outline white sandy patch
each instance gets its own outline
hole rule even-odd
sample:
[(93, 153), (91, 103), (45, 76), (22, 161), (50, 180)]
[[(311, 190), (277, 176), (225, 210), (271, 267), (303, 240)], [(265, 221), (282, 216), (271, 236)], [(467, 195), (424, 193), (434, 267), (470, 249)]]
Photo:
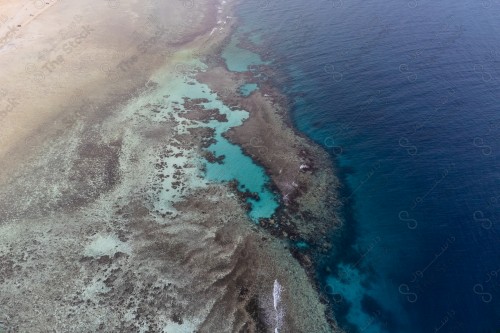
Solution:
[(82, 294), (82, 298), (85, 300), (93, 300), (100, 294), (106, 293), (110, 291), (111, 289), (106, 286), (102, 281), (94, 281), (87, 286)]
[(121, 252), (129, 254), (131, 253), (131, 249), (129, 245), (121, 241), (114, 235), (110, 235), (102, 236), (104, 235), (99, 235), (86, 247), (84, 252), (86, 256), (99, 257), (107, 255), (111, 257), (115, 255), (117, 252)]
[(162, 332), (165, 333), (190, 333), (195, 332), (198, 326), (196, 324), (188, 322), (183, 322), (182, 324), (178, 324), (174, 322), (169, 322), (164, 328)]

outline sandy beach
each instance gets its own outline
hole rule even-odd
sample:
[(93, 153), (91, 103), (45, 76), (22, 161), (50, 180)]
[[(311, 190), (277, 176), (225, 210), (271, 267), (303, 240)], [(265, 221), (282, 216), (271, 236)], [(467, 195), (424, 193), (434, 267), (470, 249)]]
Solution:
[(52, 0), (47, 2), (29, 1), (1, 1), (2, 23), (0, 27), (0, 65), (2, 69), (2, 120), (0, 132), (0, 157), (8, 151), (12, 154), (21, 154), (15, 144), (26, 144), (28, 148), (41, 143), (39, 136), (35, 142), (26, 139), (40, 127), (47, 133), (48, 123), (53, 124), (72, 112), (77, 113), (75, 104), (82, 104), (81, 115), (90, 117), (93, 110), (102, 109), (98, 113), (102, 115), (107, 105), (113, 105), (143, 87), (154, 70), (163, 64), (166, 57), (176, 50), (175, 45), (180, 45), (209, 28), (213, 21), (213, 3), (209, 1), (199, 2), (192, 8), (179, 1), (171, 4), (152, 2), (141, 4), (118, 1), (93, 1), (82, 4)]
[[(323, 151), (298, 134), (286, 123), (286, 104), (270, 84), (244, 98), (235, 94), (245, 77), (228, 71), (218, 55), (236, 23), (230, 2), (210, 0), (148, 1), (0, 1), (0, 69), (3, 82), (0, 97), (0, 332), (338, 332), (307, 271), (309, 258), (298, 258), (290, 252), (286, 241), (300, 239), (319, 244), (325, 241), (326, 231), (338, 222), (327, 206), (335, 203), (336, 179)], [(249, 201), (255, 194), (219, 180), (232, 158), (218, 155), (208, 147), (223, 147), (237, 151), (239, 160), (251, 157), (257, 164), (248, 167), (252, 170), (262, 167), (271, 180), (272, 189), (253, 201), (255, 207), (269, 195), (276, 195), (280, 207), (272, 218), (261, 218), (259, 224), (249, 216)]]

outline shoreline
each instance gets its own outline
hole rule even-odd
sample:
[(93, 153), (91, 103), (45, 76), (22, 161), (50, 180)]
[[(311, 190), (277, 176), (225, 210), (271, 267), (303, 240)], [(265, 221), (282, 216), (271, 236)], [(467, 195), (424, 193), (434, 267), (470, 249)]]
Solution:
[[(133, 64), (121, 76), (112, 71), (132, 58), (126, 56), (115, 59), (105, 69), (93, 68), (100, 75), (87, 77), (94, 87), (80, 90), (68, 101), (63, 88), (59, 108), (45, 117), (29, 134), (29, 138), (9, 147), (16, 150), (9, 161), (2, 160), (2, 165), (11, 164), (0, 183), (0, 256), (6, 264), (0, 271), (0, 319), (6, 317), (7, 328), (35, 332), (43, 332), (54, 329), (65, 331), (87, 329), (97, 332), (151, 330), (216, 332), (245, 331), (315, 332), (331, 332), (333, 323), (326, 322), (326, 309), (305, 270), (293, 256), (285, 240), (252, 223), (245, 209), (245, 198), (237, 196), (227, 183), (207, 182), (201, 175), (202, 153), (211, 143), (215, 134), (199, 117), (195, 97), (182, 100), (183, 94), (200, 94), (218, 103), (212, 86), (195, 82), (194, 76), (213, 71), (211, 61), (205, 67), (192, 59), (213, 54), (234, 31), (236, 20), (232, 19), (214, 34), (206, 25), (200, 28), (204, 32), (172, 52), (168, 43), (160, 48), (167, 54), (156, 55), (153, 48), (138, 61), (147, 65), (140, 67)], [(227, 121), (237, 121), (239, 112), (221, 109), (226, 117), (211, 111), (208, 116), (219, 126)], [(290, 213), (282, 222), (291, 226), (300, 218)], [(159, 37), (155, 33), (142, 36), (139, 41), (150, 43)], [(301, 235), (313, 236), (313, 231), (299, 224)], [(90, 43), (93, 47), (106, 40), (107, 36), (99, 36)], [(101, 89), (102, 79), (119, 83)], [(222, 73), (222, 79), (234, 85), (230, 73)], [(20, 109), (32, 112), (28, 100)], [(185, 118), (176, 108), (186, 112), (195, 111)], [(313, 173), (297, 173), (305, 180)], [(218, 9), (212, 0), (205, 5)], [(68, 4), (65, 10), (81, 9)], [(251, 111), (242, 126), (253, 118)], [(232, 13), (228, 4), (223, 15)], [(286, 132), (289, 138), (297, 138), (292, 132)], [(49, 127), (47, 119), (57, 119)], [(79, 55), (65, 58), (70, 62)], [(64, 10), (56, 4), (51, 9)], [(88, 94), (100, 89), (99, 95)], [(277, 310), (277, 302), (284, 307)]]
[[(325, 166), (329, 173), (333, 175), (333, 165), (326, 152), (302, 132), (298, 131), (292, 123), (290, 116), (286, 110), (289, 106), (289, 102), (282, 92), (267, 83), (259, 83), (259, 88), (248, 96), (244, 97), (239, 95), (236, 88), (245, 83), (254, 83), (255, 79), (251, 71), (239, 73), (228, 71), (223, 59), (219, 58), (216, 63), (214, 73), (199, 73), (198, 78), (210, 86), (221, 95), (221, 99), (228, 105), (235, 108), (241, 108), (250, 112), (249, 118), (240, 126), (231, 129), (224, 134), (228, 139), (242, 148), (244, 154), (252, 158), (254, 162), (263, 167), (271, 180), (271, 188), (277, 193), (284, 194), (284, 186), (276, 186), (280, 181), (280, 173), (275, 171), (278, 167), (290, 165), (295, 162), (292, 174), (288, 179), (303, 178), (304, 182), (311, 181), (315, 178), (321, 166)], [(259, 112), (267, 116), (272, 115), (276, 132), (284, 132), (287, 136), (284, 142), (302, 146), (290, 150), (296, 153), (291, 155), (295, 157), (295, 161), (272, 161), (265, 155), (273, 155), (274, 151), (270, 148), (272, 140), (262, 140), (262, 136), (253, 136), (263, 132), (258, 130), (247, 130), (249, 123), (259, 116)], [(298, 188), (292, 189), (289, 202), (285, 210), (293, 210), (294, 201), (293, 195), (301, 196), (306, 195), (307, 189), (301, 191), (300, 184)], [(323, 192), (335, 195), (339, 185), (334, 175), (329, 187)], [(223, 81), (222, 77), (230, 77), (229, 81), (222, 84), (214, 84), (214, 82)], [(254, 126), (250, 129), (265, 126), (262, 119), (258, 121), (260, 126)], [(266, 112), (257, 110), (259, 106), (265, 108)], [(230, 89), (227, 82), (235, 82)], [(306, 168), (300, 169), (302, 164), (307, 164)], [(283, 203), (283, 198), (279, 201)]]
[[(335, 246), (329, 242), (335, 233), (342, 227), (343, 223), (337, 214), (342, 214), (342, 203), (339, 192), (340, 184), (335, 172), (335, 165), (331, 160), (323, 147), (311, 140), (308, 136), (297, 129), (292, 122), (291, 115), (286, 111), (290, 106), (290, 102), (285, 95), (268, 80), (263, 82), (258, 79), (255, 74), (273, 77), (273, 71), (269, 65), (259, 65), (244, 72), (231, 72), (221, 56), (222, 49), (231, 42), (229, 36), (218, 52), (219, 56), (213, 61), (216, 67), (222, 67), (225, 75), (229, 75), (233, 77), (232, 81), (238, 82), (233, 87), (213, 85), (214, 77), (202, 79), (207, 75), (201, 72), (198, 76), (221, 95), (226, 104), (249, 111), (250, 115), (243, 125), (231, 129), (225, 133), (225, 137), (242, 148), (244, 154), (252, 158), (254, 162), (264, 168), (271, 181), (269, 185), (273, 192), (283, 195), (283, 189), (276, 185), (279, 178), (275, 171), (276, 165), (271, 161), (266, 159), (266, 155), (275, 155), (274, 149), (268, 149), (271, 140), (257, 140), (259, 144), (252, 143), (253, 135), (250, 140), (245, 140), (238, 136), (252, 118), (253, 111), (259, 108), (238, 101), (251, 99), (257, 95), (273, 108), (269, 113), (276, 115), (275, 124), (279, 126), (284, 125), (284, 131), (289, 131), (293, 133), (292, 137), (288, 140), (291, 145), (299, 144), (303, 147), (295, 149), (296, 155), (302, 158), (301, 162), (309, 164), (306, 170), (300, 172), (307, 174), (310, 179), (303, 181), (309, 184), (319, 180), (328, 184), (322, 191), (326, 202), (332, 203), (334, 207), (327, 209), (318, 209), (323, 212), (327, 211), (334, 215), (308, 215), (305, 220), (301, 210), (290, 207), (298, 204), (292, 199), (286, 205), (280, 197), (280, 206), (271, 219), (260, 219), (260, 226), (272, 235), (290, 242), (290, 252), (307, 272), (310, 279), (317, 289), (318, 296), (326, 303), (326, 292), (321, 289), (315, 278), (317, 273), (314, 261), (331, 250)], [(259, 88), (243, 98), (238, 92), (238, 87), (248, 83), (257, 83)], [(301, 222), (310, 223), (320, 228), (320, 236), (316, 236), (308, 230), (297, 226)], [(237, 46), (258, 54), (258, 47), (251, 47), (252, 43), (248, 39), (244, 43), (240, 40)], [(332, 310), (328, 308), (326, 315), (332, 325), (332, 329), (338, 329)], [(296, 197), (307, 196), (308, 186), (304, 189), (299, 185), (297, 191)], [(310, 247), (316, 247), (320, 250), (300, 249), (295, 243), (306, 243)], [(327, 170), (329, 182), (317, 174), (317, 170)], [(262, 128), (266, 126), (261, 122), (258, 127)], [(265, 57), (260, 57), (265, 61), (272, 60)], [(302, 148), (308, 149), (306, 153)], [(332, 225), (331, 220), (335, 221)]]
[[(176, 18), (169, 22), (147, 7), (140, 9), (126, 2), (115, 8), (104, 2), (77, 7), (58, 1), (44, 6), (37, 17), (30, 18), (30, 23), (16, 30), (6, 41), (12, 48), (6, 49), (6, 45), (0, 45), (0, 65), (7, 79), (2, 88), (1, 106), (7, 102), (8, 109), (0, 112), (2, 119), (0, 126), (0, 157), (10, 156), (11, 163), (3, 160), (4, 167), (22, 162), (43, 142), (75, 121), (68, 116), (68, 109), (79, 106), (72, 118), (78, 119), (101, 116), (105, 112), (135, 96), (148, 90), (149, 76), (164, 65), (165, 58), (185, 47), (196, 45), (196, 36), (203, 36), (217, 20), (215, 0), (205, 0), (201, 6), (211, 10), (202, 22), (197, 22), (192, 8), (173, 5), (171, 16), (183, 11), (194, 24), (187, 29), (198, 30), (183, 36), (186, 25), (183, 19)], [(143, 19), (134, 26), (130, 26), (129, 21), (134, 10), (144, 15)], [(118, 24), (122, 24), (130, 35), (115, 41)], [(5, 16), (6, 20), (0, 27), (7, 29), (13, 25), (9, 17)], [(62, 16), (66, 17), (56, 24), (49, 21)], [(87, 30), (85, 35), (80, 36), (80, 29)], [(91, 14), (92, 10), (100, 10), (99, 14)], [(66, 118), (63, 122), (57, 118)], [(54, 128), (50, 134), (48, 128)]]

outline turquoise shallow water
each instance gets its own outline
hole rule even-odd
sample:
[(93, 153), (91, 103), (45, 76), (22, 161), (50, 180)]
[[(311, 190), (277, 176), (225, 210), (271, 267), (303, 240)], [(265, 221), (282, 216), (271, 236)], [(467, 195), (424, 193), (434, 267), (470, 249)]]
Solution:
[[(184, 98), (195, 99), (205, 99), (209, 102), (201, 104), (207, 109), (218, 109), (220, 113), (226, 116), (228, 122), (220, 122), (216, 120), (212, 120), (207, 123), (199, 123), (179, 126), (184, 127), (184, 131), (191, 127), (209, 127), (215, 130), (214, 135), (216, 142), (206, 149), (218, 156), (224, 155), (223, 164), (210, 163), (203, 159), (198, 162), (205, 166), (205, 174), (198, 177), (193, 177), (189, 187), (193, 188), (204, 186), (207, 182), (224, 182), (234, 180), (238, 181), (240, 190), (258, 193), (260, 200), (246, 199), (252, 205), (248, 215), (256, 222), (261, 218), (268, 218), (272, 216), (279, 204), (275, 195), (268, 185), (270, 180), (262, 167), (254, 163), (251, 158), (245, 155), (240, 147), (228, 141), (223, 134), (233, 127), (240, 126), (249, 114), (244, 110), (232, 110), (221, 101), (216, 93), (212, 92), (208, 86), (192, 79), (190, 72), (164, 81), (159, 79), (164, 84), (155, 97), (159, 99), (163, 96), (168, 95), (169, 107), (153, 116), (153, 120), (161, 122), (166, 118), (168, 113), (178, 114), (175, 108), (183, 108)], [(170, 186), (166, 184), (165, 189), (160, 195), (160, 199), (156, 206), (159, 211), (164, 212), (170, 209), (166, 203), (173, 199)], [(205, 65), (197, 61), (184, 64), (186, 68), (196, 68), (202, 71)], [(176, 163), (181, 165), (187, 161), (170, 157), (165, 162), (169, 165)]]
[(207, 149), (212, 152), (217, 156), (225, 155), (223, 164), (213, 163), (206, 163), (206, 175), (207, 179), (215, 181), (229, 181), (235, 179), (239, 182), (241, 191), (249, 190), (251, 192), (256, 192), (259, 196), (260, 200), (248, 199), (252, 206), (249, 216), (256, 222), (260, 218), (270, 218), (279, 205), (274, 194), (267, 185), (269, 180), (262, 167), (255, 164), (251, 158), (243, 154), (242, 149), (238, 146), (231, 143), (221, 135), (232, 127), (239, 126), (247, 117), (249, 113), (242, 111), (232, 111), (219, 100), (215, 99), (203, 104), (207, 109), (218, 108), (221, 114), (225, 114), (228, 119), (228, 123), (217, 123), (215, 127), (215, 139), (218, 141)]
[(248, 83), (243, 85), (239, 88), (239, 90), (240, 94), (246, 97), (248, 96), (258, 88), (258, 85), (254, 83)]
[(280, 86), (292, 101), (291, 116), (297, 128), (326, 148), (339, 168), (339, 176), (345, 186), (340, 190), (344, 200), (344, 229), (331, 240), (338, 247), (327, 256), (318, 254), (317, 282), (330, 301), (330, 306), (341, 326), (349, 332), (365, 333), (476, 332), (497, 333), (500, 328), (500, 114), (499, 110), (500, 92), (500, 6), (498, 1), (439, 1), (353, 0), (349, 1), (249, 0), (240, 3), (238, 14), (244, 27), (242, 35), (254, 30), (273, 59), (273, 68), (287, 76)]
[(237, 45), (239, 41), (238, 41), (237, 37), (233, 36), (230, 41), (230, 42), (225, 48), (222, 53), (222, 56), (226, 63), (227, 67), (230, 71), (237, 72), (243, 72), (248, 71), (250, 66), (255, 65), (262, 65), (267, 63), (262, 60), (259, 54), (250, 51), (239, 47)]
[[(233, 145), (220, 135), (228, 129), (223, 130), (217, 130), (217, 143), (213, 145), (209, 148), (216, 156), (225, 155), (224, 165), (212, 164), (207, 165), (207, 178), (225, 181), (236, 179), (240, 184), (240, 189), (258, 193), (260, 200), (247, 199), (253, 205), (249, 215), (254, 220), (271, 217), (279, 205), (274, 194), (268, 188), (269, 179), (261, 167), (256, 165), (251, 159), (243, 154), (240, 147)], [(266, 64), (259, 55), (255, 53), (237, 46), (238, 42), (237, 37), (233, 36), (230, 42), (222, 52), (222, 56), (226, 63), (227, 68), (231, 71), (236, 72), (243, 72), (248, 71), (250, 66)], [(248, 83), (243, 85), (238, 89), (243, 96), (248, 96), (259, 87), (254, 83)], [(217, 106), (229, 116), (227, 111), (232, 112), (226, 107)]]
[(219, 181), (229, 181), (235, 178), (240, 184), (239, 188), (243, 191), (248, 190), (251, 192), (256, 192), (259, 196), (261, 200), (248, 199), (252, 206), (249, 216), (256, 222), (260, 218), (270, 218), (278, 206), (275, 196), (266, 185), (268, 181), (267, 177), (263, 172), (262, 168), (254, 164), (251, 158), (244, 155), (239, 147), (230, 143), (225, 139), (218, 136), (217, 143), (208, 148), (218, 156), (225, 155), (224, 164), (211, 163), (207, 163), (207, 179)]

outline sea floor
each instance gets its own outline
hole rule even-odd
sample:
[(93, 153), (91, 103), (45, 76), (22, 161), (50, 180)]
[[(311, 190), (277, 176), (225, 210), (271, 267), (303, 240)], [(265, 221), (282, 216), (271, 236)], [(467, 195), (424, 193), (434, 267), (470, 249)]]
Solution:
[[(95, 29), (79, 52), (66, 55), (59, 71), (45, 75), (45, 84), (54, 91), (45, 99), (35, 100), (46, 91), (42, 89), (18, 105), (19, 109), (7, 116), (16, 118), (16, 126), (24, 126), (23, 121), (39, 109), (47, 110), (56, 105), (54, 113), (44, 112), (37, 124), (28, 122), (19, 136), (6, 135), (2, 143), (10, 158), (1, 160), (0, 205), (0, 329), (9, 332), (193, 332), (266, 332), (335, 332), (336, 322), (325, 315), (326, 308), (310, 279), (310, 257), (290, 252), (290, 241), (323, 242), (334, 219), (320, 218), (326, 204), (322, 199), (336, 186), (330, 168), (324, 168), (325, 154), (307, 139), (299, 136), (286, 124), (280, 93), (265, 85), (244, 97), (237, 91), (243, 84), (256, 82), (247, 66), (257, 64), (257, 56), (236, 50), (242, 57), (226, 52), (238, 71), (228, 71), (218, 51), (230, 40), (232, 8), (227, 2), (197, 1), (193, 9), (180, 2), (145, 6), (122, 0), (118, 7), (99, 8), (114, 19), (92, 13), (92, 4), (56, 2), (13, 39), (20, 53), (0, 53), (0, 63), (12, 62), (12, 67), (0, 67), (9, 91), (19, 87), (32, 88), (32, 65), (25, 76), (30, 43), (39, 47), (47, 37), (63, 43), (67, 36), (43, 19), (64, 13)], [(191, 24), (172, 24), (166, 32), (149, 22), (167, 6), (172, 6), (169, 16), (188, 18)], [(106, 55), (109, 62), (89, 61), (84, 64), (88, 74), (79, 81), (72, 76), (73, 64), (86, 54)], [(46, 34), (31, 40), (35, 27)], [(111, 35), (124, 38), (116, 43)]]

